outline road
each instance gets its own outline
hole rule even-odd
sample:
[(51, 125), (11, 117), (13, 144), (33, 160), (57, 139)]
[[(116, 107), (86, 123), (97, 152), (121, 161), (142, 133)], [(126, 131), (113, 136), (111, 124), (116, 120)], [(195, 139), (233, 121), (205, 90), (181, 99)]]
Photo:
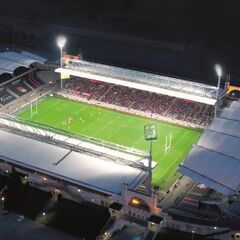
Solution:
[(13, 240), (51, 240), (55, 239), (60, 240), (77, 240), (77, 238), (67, 235), (53, 229), (37, 223), (29, 219), (25, 218), (22, 222), (18, 222), (17, 219), (19, 215), (18, 215), (14, 213), (8, 213), (10, 214), (4, 216), (0, 212), (0, 239)]

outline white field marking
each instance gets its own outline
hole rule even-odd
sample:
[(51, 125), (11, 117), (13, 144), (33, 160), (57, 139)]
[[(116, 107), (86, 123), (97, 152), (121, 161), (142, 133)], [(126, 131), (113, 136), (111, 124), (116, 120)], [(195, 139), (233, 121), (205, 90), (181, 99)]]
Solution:
[[(48, 106), (49, 107), (44, 107), (45, 110), (41, 109), (41, 114), (37, 114), (42, 117), (41, 115), (42, 115), (46, 116), (47, 114), (44, 115), (44, 113), (45, 113), (57, 105), (59, 105), (60, 102), (59, 101), (57, 102), (49, 104), (51, 105), (47, 104)], [(38, 108), (39, 108), (42, 106), (39, 107), (39, 103), (40, 104), (44, 103), (44, 101), (42, 101), (38, 103)], [(46, 99), (48, 99), (47, 97)]]
[[(123, 116), (118, 116), (116, 117), (111, 121), (107, 122), (110, 123), (106, 126), (100, 129), (101, 130), (97, 132), (100, 133), (101, 132), (106, 128), (119, 118)], [(116, 134), (117, 133), (121, 131), (121, 130), (119, 127), (117, 132), (107, 136), (111, 137), (110, 138)], [(125, 146), (129, 148), (131, 148), (132, 144), (131, 146), (127, 146), (122, 144), (119, 144)], [(132, 148), (134, 149), (138, 149), (136, 150), (142, 151), (142, 150), (137, 148)], [(118, 144), (120, 143), (115, 143)]]
[[(114, 122), (114, 121), (120, 117), (122, 116), (116, 116), (113, 120), (109, 121), (108, 120), (108, 124), (106, 124), (100, 128), (97, 129), (99, 130), (95, 130), (94, 133), (96, 133), (95, 136), (97, 136), (99, 133), (104, 131), (104, 129), (108, 128), (110, 124)], [(93, 125), (96, 125), (96, 121), (93, 122), (93, 123), (87, 126), (88, 127), (84, 129), (84, 131), (89, 128)], [(102, 116), (100, 117), (102, 118), (107, 116), (105, 115), (109, 113), (107, 113)], [(110, 135), (107, 136), (113, 136), (114, 134)], [(97, 138), (97, 137), (93, 137), (96, 138)]]
[[(96, 125), (96, 121), (93, 122), (89, 124), (88, 125), (88, 126), (83, 129), (84, 131), (88, 129), (89, 127), (91, 130), (92, 126)], [(105, 117), (106, 115), (107, 114), (109, 113), (105, 113), (106, 114), (103, 114), (99, 117), (95, 118), (99, 120), (100, 119)], [(87, 109), (87, 105), (84, 109), (85, 111)], [(77, 114), (78, 114), (81, 112), (79, 111)], [(99, 132), (95, 130), (94, 132)], [(101, 127), (100, 130), (98, 131), (101, 131)]]
[[(170, 168), (177, 162), (175, 161), (174, 161), (166, 168), (168, 169), (165, 169), (164, 173), (163, 173), (156, 179), (158, 180), (164, 176), (164, 175), (169, 169)], [(185, 135), (191, 133), (189, 132), (185, 132), (185, 134), (181, 136), (174, 145), (174, 146), (178, 145), (178, 144), (183, 137), (185, 138)], [(179, 154), (178, 158), (184, 154), (185, 154), (186, 148), (181, 154)], [(189, 150), (189, 148), (193, 143), (191, 142), (188, 146), (187, 150), (188, 148)], [(165, 157), (165, 155), (159, 159), (158, 164), (160, 160), (164, 157)], [(170, 154), (171, 150), (170, 152), (167, 154)], [(161, 164), (156, 165), (158, 166)]]
[[(65, 121), (66, 125), (71, 126), (67, 123), (68, 119), (64, 119), (64, 120), (55, 125), (56, 127), (61, 126), (61, 123), (62, 125)], [(85, 111), (87, 107), (88, 106), (81, 107), (81, 110), (80, 110), (76, 113), (71, 116), (74, 116), (80, 113), (81, 112)], [(60, 105), (60, 102), (59, 103)]]

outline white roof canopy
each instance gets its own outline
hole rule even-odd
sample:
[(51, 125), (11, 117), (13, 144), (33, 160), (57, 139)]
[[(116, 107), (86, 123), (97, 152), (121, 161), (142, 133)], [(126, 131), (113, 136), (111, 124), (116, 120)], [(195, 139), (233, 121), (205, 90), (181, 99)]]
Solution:
[(94, 156), (79, 152), (71, 151), (68, 149), (37, 140), (7, 132), (0, 130), (0, 159), (4, 160), (7, 162), (11, 163), (51, 176), (82, 186), (105, 193), (113, 195), (117, 195), (121, 194), (123, 180), (130, 185), (128, 186), (133, 189), (147, 177), (147, 172), (138, 168), (115, 162), (102, 159)]
[[(127, 69), (89, 62), (81, 60), (70, 60), (67, 65), (63, 66), (65, 67), (56, 69), (56, 72), (91, 79), (102, 81), (138, 89), (162, 94), (190, 100), (207, 104), (214, 105), (216, 102), (216, 95), (217, 87), (212, 86), (170, 77)], [(220, 89), (220, 96), (224, 95), (223, 89)]]
[(209, 128), (209, 129), (204, 132), (196, 146), (191, 150), (184, 162), (179, 169), (181, 173), (209, 186), (225, 195), (231, 195), (235, 194), (240, 195), (240, 116), (240, 102), (233, 102), (229, 108), (225, 108), (220, 117), (215, 119)]

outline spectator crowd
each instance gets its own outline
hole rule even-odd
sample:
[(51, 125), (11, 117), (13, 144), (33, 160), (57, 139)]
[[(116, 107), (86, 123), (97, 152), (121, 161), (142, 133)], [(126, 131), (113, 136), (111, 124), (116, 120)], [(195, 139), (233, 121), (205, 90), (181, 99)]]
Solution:
[(123, 86), (115, 85), (94, 80), (88, 80), (80, 78), (73, 78), (64, 86), (68, 93), (87, 99), (109, 104), (115, 106), (124, 108), (129, 110), (130, 113), (133, 110), (143, 112), (150, 116), (163, 117), (173, 122), (176, 120), (205, 127), (209, 124), (213, 116), (213, 107), (205, 104), (200, 103), (159, 94), (130, 88)]

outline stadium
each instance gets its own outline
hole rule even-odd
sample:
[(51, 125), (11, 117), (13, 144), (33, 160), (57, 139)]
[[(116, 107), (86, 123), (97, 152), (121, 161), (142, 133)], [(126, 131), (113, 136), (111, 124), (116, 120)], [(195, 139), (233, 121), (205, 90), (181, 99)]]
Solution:
[[(14, 169), (25, 176), (29, 183), (33, 186), (78, 202), (86, 201), (109, 208), (112, 217), (126, 216), (147, 222), (150, 234), (155, 234), (165, 216), (160, 203), (163, 198), (176, 187), (183, 174), (227, 196), (239, 194), (239, 186), (234, 179), (227, 184), (223, 183), (225, 176), (221, 178), (211, 175), (218, 164), (208, 163), (217, 156), (205, 156), (213, 151), (224, 155), (229, 154), (228, 158), (239, 158), (221, 150), (229, 139), (222, 142), (220, 147), (214, 147), (209, 150), (210, 140), (217, 142), (219, 132), (224, 124), (225, 115), (221, 119), (217, 117), (225, 103), (226, 89), (220, 88), (220, 82), (217, 87), (176, 78), (84, 61), (80, 56), (74, 56), (62, 53), (59, 67), (36, 55), (28, 52), (0, 52), (0, 72), (1, 76), (0, 89), (0, 169), (2, 174), (9, 175)], [(217, 132), (214, 137), (209, 135), (211, 131)], [(228, 121), (234, 121), (232, 114)], [(238, 164), (233, 171), (238, 171)], [(221, 169), (225, 166), (223, 159)], [(204, 158), (204, 166), (200, 165)], [(236, 128), (228, 130), (234, 132)]]

